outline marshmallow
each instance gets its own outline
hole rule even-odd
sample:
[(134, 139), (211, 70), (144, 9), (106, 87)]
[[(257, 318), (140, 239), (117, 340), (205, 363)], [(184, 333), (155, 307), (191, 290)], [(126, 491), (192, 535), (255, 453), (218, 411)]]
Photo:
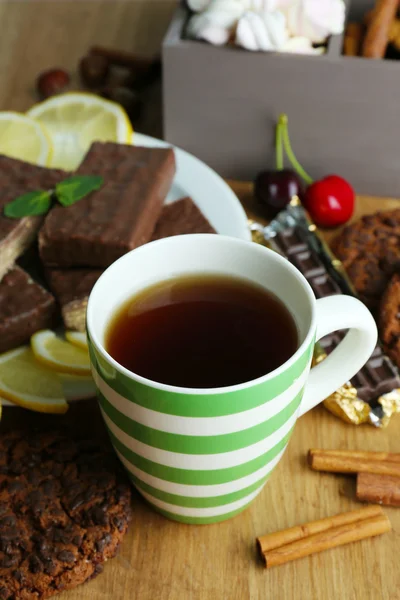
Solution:
[(307, 38), (298, 36), (289, 38), (285, 44), (279, 49), (281, 53), (282, 52), (301, 54), (318, 55), (324, 54), (327, 49), (323, 47), (313, 48), (311, 41)]
[(191, 10), (194, 12), (201, 12), (205, 10), (208, 6), (209, 5), (211, 0), (186, 0), (189, 8)]
[(313, 43), (323, 43), (330, 34), (339, 34), (343, 32), (345, 19), (345, 5), (343, 0), (297, 0), (297, 2), (288, 7), (287, 13), (288, 27), (292, 36), (296, 36), (308, 38)]
[(248, 0), (212, 0), (207, 8), (202, 12), (191, 17), (188, 24), (187, 31), (187, 35), (192, 38), (205, 40), (212, 44), (219, 45), (225, 44), (229, 39), (232, 30), (244, 12)]
[(248, 50), (257, 51), (263, 51), (278, 50), (284, 46), (288, 39), (288, 35), (286, 25), (286, 19), (283, 13), (278, 11), (257, 13), (253, 11), (247, 11), (239, 20), (236, 31), (236, 44)]
[(256, 12), (274, 11), (279, 10), (283, 10), (289, 7), (295, 0), (249, 0), (247, 8), (248, 10), (252, 10)]
[(190, 38), (202, 40), (209, 42), (210, 44), (219, 46), (227, 43), (229, 39), (229, 29), (213, 24), (211, 20), (206, 16), (202, 14), (190, 19), (187, 29), (187, 34)]

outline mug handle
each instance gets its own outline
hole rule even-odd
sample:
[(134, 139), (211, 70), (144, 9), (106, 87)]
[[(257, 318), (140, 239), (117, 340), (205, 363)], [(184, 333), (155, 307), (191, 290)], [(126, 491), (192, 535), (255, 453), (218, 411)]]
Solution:
[(311, 369), (299, 411), (299, 417), (328, 397), (356, 374), (365, 364), (370, 357), (377, 343), (377, 328), (374, 320), (370, 312), (362, 302), (351, 296), (340, 295), (327, 297), (317, 300), (316, 305), (317, 320), (316, 341), (328, 334), (341, 329), (349, 329), (347, 335), (326, 359)]

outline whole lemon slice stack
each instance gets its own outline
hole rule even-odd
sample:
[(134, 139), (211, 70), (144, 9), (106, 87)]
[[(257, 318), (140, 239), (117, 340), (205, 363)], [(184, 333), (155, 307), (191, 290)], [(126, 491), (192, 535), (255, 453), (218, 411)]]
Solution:
[(49, 133), (54, 150), (49, 166), (69, 170), (73, 170), (78, 167), (93, 141), (109, 141), (127, 144), (131, 143), (133, 132), (132, 126), (124, 109), (118, 104), (89, 93), (72, 92), (55, 96), (35, 105), (27, 112), (28, 116), (44, 126)]
[(28, 116), (14, 112), (0, 112), (0, 153), (18, 159), (42, 166), (50, 166), (53, 154), (53, 147), (51, 137), (45, 126), (40, 122)]

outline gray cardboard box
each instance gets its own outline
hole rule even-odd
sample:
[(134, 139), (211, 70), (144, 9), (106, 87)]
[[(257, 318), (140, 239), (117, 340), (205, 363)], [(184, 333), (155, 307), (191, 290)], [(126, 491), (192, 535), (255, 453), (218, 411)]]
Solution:
[[(350, 180), (358, 193), (392, 196), (400, 196), (400, 61), (367, 59), (341, 56), (342, 36), (332, 36), (325, 56), (310, 56), (270, 53), (255, 53), (231, 47), (214, 47), (205, 43), (183, 39), (182, 33), (189, 14), (184, 6), (179, 6), (164, 40), (163, 51), (164, 136), (166, 140), (182, 147), (202, 159), (226, 178), (252, 179), (260, 169), (273, 168), (275, 162), (274, 141), (274, 125), (280, 112), (288, 113), (292, 144), (300, 161), (313, 178), (317, 179), (333, 172)], [(363, 14), (374, 5), (374, 0), (353, 0), (348, 7), (348, 19), (361, 19)]]

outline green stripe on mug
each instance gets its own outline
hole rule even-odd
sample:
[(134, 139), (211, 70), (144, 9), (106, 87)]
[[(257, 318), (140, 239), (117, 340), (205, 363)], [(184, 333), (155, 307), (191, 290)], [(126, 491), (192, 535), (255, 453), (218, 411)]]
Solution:
[(264, 483), (254, 491), (240, 499), (222, 505), (209, 507), (190, 507), (174, 505), (163, 501), (138, 488), (138, 490), (143, 497), (162, 510), (165, 510), (184, 517), (194, 517), (203, 518), (218, 517), (220, 520), (225, 515), (230, 513), (240, 508), (244, 508), (248, 503), (258, 495), (264, 486)]
[(292, 430), (267, 452), (253, 460), (239, 466), (213, 470), (198, 470), (180, 469), (159, 464), (144, 458), (133, 452), (123, 444), (120, 441), (109, 429), (108, 431), (112, 442), (117, 451), (129, 462), (143, 471), (161, 479), (175, 483), (191, 485), (210, 485), (227, 483), (251, 474), (265, 466), (280, 453), (286, 445), (290, 437)]
[[(213, 436), (195, 436), (172, 434), (147, 427), (127, 417), (112, 406), (102, 394), (98, 391), (98, 397), (101, 407), (114, 424), (118, 426), (124, 433), (146, 444), (169, 451), (188, 454), (211, 454), (227, 452), (245, 447), (260, 441), (281, 427), (294, 413), (300, 404), (303, 394), (302, 389), (291, 402), (279, 413), (266, 421), (248, 429), (225, 435)], [(243, 417), (243, 427), (247, 423)]]
[(114, 391), (131, 400), (139, 405), (155, 411), (178, 416), (201, 417), (213, 417), (234, 414), (259, 406), (273, 399), (287, 389), (304, 371), (312, 357), (314, 343), (310, 344), (290, 369), (272, 379), (267, 387), (261, 384), (252, 386), (251, 393), (244, 396), (242, 392), (234, 391), (226, 393), (220, 392), (214, 392), (210, 394), (192, 394), (188, 391), (184, 393), (157, 390), (133, 380), (109, 366), (104, 367), (104, 359), (96, 350), (93, 344), (89, 340), (89, 348), (92, 366), (99, 375)]
[(225, 495), (210, 497), (188, 497), (167, 493), (150, 486), (131, 474), (129, 476), (136, 487), (152, 496), (165, 502), (179, 506), (199, 508), (204, 508), (220, 506), (239, 500), (248, 495), (264, 484), (269, 478), (272, 471), (269, 474), (248, 487), (239, 490)]
[(241, 513), (249, 507), (253, 499), (251, 499), (248, 503), (241, 507), (236, 510), (228, 512), (221, 516), (221, 515), (210, 517), (192, 517), (179, 515), (169, 511), (164, 510), (154, 505), (152, 505), (155, 511), (169, 519), (185, 524), (196, 525), (207, 525), (225, 521), (230, 519), (236, 516)]

